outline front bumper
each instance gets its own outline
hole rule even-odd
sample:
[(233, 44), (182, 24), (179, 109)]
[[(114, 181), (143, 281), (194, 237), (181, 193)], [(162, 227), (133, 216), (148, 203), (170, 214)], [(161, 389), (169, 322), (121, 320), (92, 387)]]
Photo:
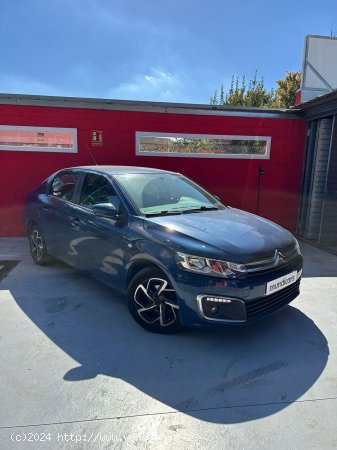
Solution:
[[(235, 279), (227, 279), (196, 274), (183, 270), (179, 270), (173, 275), (175, 288), (179, 299), (181, 321), (184, 325), (202, 327), (217, 327), (242, 325), (252, 323), (269, 315), (287, 305), (299, 295), (299, 291), (303, 261), (301, 255), (291, 264), (265, 272)], [(296, 281), (273, 293), (266, 296), (266, 286), (269, 282), (284, 276), (296, 271)]]

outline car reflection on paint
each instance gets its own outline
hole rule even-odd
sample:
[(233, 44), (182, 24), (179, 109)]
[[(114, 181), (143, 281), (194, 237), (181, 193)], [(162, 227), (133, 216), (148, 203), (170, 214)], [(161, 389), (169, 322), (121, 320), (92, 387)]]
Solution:
[(64, 169), (52, 175), (28, 195), (25, 207), (25, 228), (34, 261), (41, 266), (50, 263), (56, 258), (86, 272), (126, 294), (131, 315), (145, 329), (156, 332), (175, 332), (183, 326), (218, 327), (248, 324), (265, 317), (290, 303), (298, 296), (302, 269), (302, 258), (297, 240), (285, 229), (263, 218), (225, 205), (204, 189), (181, 174), (155, 169), (121, 166), (89, 166)]

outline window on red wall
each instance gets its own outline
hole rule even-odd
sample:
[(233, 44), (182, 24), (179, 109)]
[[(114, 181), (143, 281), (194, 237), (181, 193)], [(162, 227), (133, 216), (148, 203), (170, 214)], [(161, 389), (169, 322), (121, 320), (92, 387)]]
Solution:
[(271, 136), (248, 136), (226, 135), (209, 135), (144, 132), (136, 132), (136, 154), (140, 156), (161, 156), (218, 158), (269, 159), (270, 155)]
[(35, 127), (27, 126), (20, 126), (0, 125), (0, 150), (9, 151), (23, 151), (46, 152), (75, 153), (77, 152), (77, 130), (72, 128)]

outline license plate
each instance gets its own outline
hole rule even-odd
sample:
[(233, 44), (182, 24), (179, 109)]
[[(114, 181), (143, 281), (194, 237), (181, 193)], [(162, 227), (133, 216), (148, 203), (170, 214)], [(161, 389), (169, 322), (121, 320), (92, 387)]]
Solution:
[(271, 281), (266, 284), (266, 291), (265, 295), (269, 295), (279, 291), (296, 282), (301, 275), (302, 271), (296, 272), (298, 271), (294, 271), (284, 276), (278, 278)]

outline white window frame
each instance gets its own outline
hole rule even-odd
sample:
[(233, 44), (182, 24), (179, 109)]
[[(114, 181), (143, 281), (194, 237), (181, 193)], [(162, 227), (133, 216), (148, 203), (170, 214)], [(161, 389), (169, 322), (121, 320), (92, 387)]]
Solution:
[[(206, 158), (220, 158), (243, 159), (270, 159), (271, 136), (252, 136), (230, 135), (197, 134), (164, 133), (162, 132), (150, 132), (136, 131), (136, 156), (149, 156), (172, 157)], [(264, 155), (252, 154), (206, 153), (192, 153), (170, 152), (166, 153), (162, 152), (146, 152), (140, 151), (140, 142), (142, 136), (167, 137), (187, 138), (212, 139), (240, 140), (255, 141), (259, 140), (266, 142), (266, 152)]]
[(64, 153), (78, 153), (77, 134), (77, 128), (63, 128), (47, 127), (25, 126), (0, 125), (0, 130), (26, 131), (41, 132), (65, 132), (72, 133), (73, 139), (73, 148), (69, 149), (65, 148), (49, 147), (21, 146), (7, 145), (0, 144), (0, 151), (18, 151), (41, 152)]

